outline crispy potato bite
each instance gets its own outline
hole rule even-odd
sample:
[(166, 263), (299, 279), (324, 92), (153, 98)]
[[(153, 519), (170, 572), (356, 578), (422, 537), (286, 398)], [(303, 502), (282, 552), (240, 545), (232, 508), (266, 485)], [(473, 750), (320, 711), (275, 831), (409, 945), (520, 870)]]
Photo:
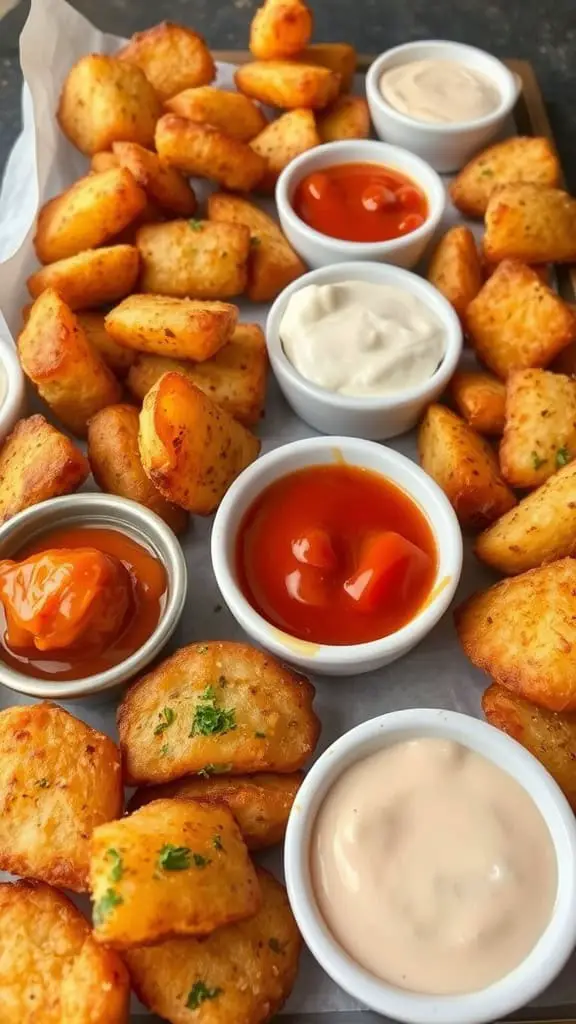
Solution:
[(37, 503), (73, 492), (86, 480), (91, 470), (83, 454), (68, 438), (47, 422), (42, 415), (37, 414), (18, 421), (0, 449), (0, 525), (19, 512)]
[(332, 71), (340, 74), (341, 80), (340, 91), (344, 93), (349, 91), (352, 85), (357, 64), (357, 53), (352, 45), (345, 43), (312, 43), (303, 50), (298, 56), (298, 61), (308, 65), (315, 64), (328, 68)]
[(127, 971), (117, 954), (98, 946), (92, 937), (89, 925), (80, 912), (64, 894), (41, 883), (20, 881), (0, 884), (0, 1000), (2, 1008), (2, 1024), (127, 1024), (130, 989)]
[(123, 797), (119, 750), (110, 738), (90, 727), (57, 705), (42, 702), (36, 705), (12, 707), (0, 712), (0, 869), (80, 892), (86, 891), (88, 882), (89, 840), (94, 827), (122, 815)]
[(500, 451), (500, 462), (503, 475), (512, 486), (522, 488), (537, 487), (576, 456), (576, 379), (544, 370), (535, 369), (515, 372), (508, 379), (506, 393), (506, 423)]
[(560, 189), (548, 188), (532, 184), (514, 183), (494, 190), (489, 199), (485, 217), (484, 252), (488, 260), (495, 261), (510, 259), (520, 260), (526, 263), (549, 263), (574, 262), (576, 258), (576, 200)]
[(161, 113), (160, 101), (148, 78), (140, 68), (102, 54), (90, 54), (81, 58), (68, 72), (60, 97), (57, 118), (63, 133), (80, 151), (89, 156), (103, 150), (109, 150), (114, 141), (135, 141), (146, 147), (153, 143), (155, 124)]
[(76, 255), (44, 267), (30, 276), (26, 282), (31, 297), (36, 298), (47, 288), (54, 288), (72, 310), (85, 309), (117, 301), (133, 290), (139, 273), (140, 261), (138, 249), (132, 245), (120, 244), (109, 247), (87, 250)]
[(105, 313), (88, 311), (76, 313), (77, 319), (91, 346), (99, 352), (105, 362), (116, 376), (123, 378), (126, 374), (134, 359), (134, 353), (130, 350), (114, 341), (105, 329)]
[(119, 166), (119, 162), (117, 158), (111, 150), (103, 150), (92, 155), (90, 162), (90, 170), (95, 173), (106, 171)]
[(519, 742), (542, 763), (561, 788), (572, 807), (576, 812), (576, 714), (561, 714), (548, 711), (520, 698), (502, 686), (492, 684), (485, 692), (482, 698), (482, 708), (489, 723), (500, 729)]
[(261, 442), (214, 402), (182, 374), (170, 372), (163, 375), (145, 397), (140, 417), (139, 445), (142, 462), (147, 475), (166, 499), (195, 514), (208, 515), (215, 510), (230, 485), (243, 469), (257, 458)]
[(237, 323), (238, 311), (235, 305), (214, 301), (201, 301), (157, 295), (137, 294), (128, 297), (107, 315), (105, 321), (106, 330), (117, 342), (131, 349), (169, 357), (202, 361), (212, 357), (230, 338)]
[(88, 428), (88, 456), (95, 481), (103, 491), (133, 500), (150, 509), (162, 518), (176, 534), (181, 534), (187, 528), (188, 518), (186, 511), (167, 502), (151, 483), (142, 466), (138, 447), (139, 413), (134, 406), (123, 404), (109, 406), (98, 413), (90, 420)]
[(211, 359), (202, 363), (171, 360), (155, 356), (138, 355), (129, 373), (128, 386), (133, 395), (142, 402), (147, 393), (166, 372), (175, 371), (184, 375), (228, 413), (246, 426), (252, 426), (258, 423), (263, 414), (266, 391), (266, 381), (268, 361), (266, 345), (262, 329), (256, 324), (240, 324), (236, 328), (230, 341)]
[(118, 709), (118, 724), (126, 784), (147, 784), (168, 782), (190, 773), (224, 771), (234, 775), (269, 771), (287, 774), (299, 770), (315, 749), (321, 726), (313, 710), (314, 688), (305, 678), (293, 672), (272, 657), (248, 645), (229, 642), (196, 643), (181, 649), (128, 689)]
[(25, 374), (58, 418), (76, 435), (85, 437), (88, 419), (100, 409), (119, 400), (121, 396), (121, 387), (101, 356), (89, 343), (76, 317), (54, 289), (47, 289), (37, 299), (17, 343), (19, 358)]
[(336, 97), (340, 89), (341, 79), (339, 74), (321, 65), (307, 65), (295, 62), (277, 60), (249, 62), (237, 68), (235, 75), (235, 84), (240, 92), (267, 105), (289, 110), (299, 108), (322, 109), (330, 104)]
[(301, 940), (284, 887), (271, 875), (259, 866), (256, 870), (262, 893), (262, 907), (253, 918), (217, 930), (205, 939), (175, 939), (150, 948), (128, 950), (124, 957), (136, 995), (148, 1008), (174, 1024), (192, 1024), (197, 1021), (207, 1024), (267, 1024), (282, 1006), (292, 990), (297, 974)]
[(463, 526), (484, 527), (516, 505), (516, 498), (501, 477), (497, 459), (489, 444), (455, 414), (443, 406), (433, 404), (428, 408), (420, 427), (418, 437), (418, 446), (421, 466), (443, 489)]
[(258, 850), (280, 843), (284, 836), (290, 811), (303, 777), (302, 773), (297, 772), (289, 775), (262, 774), (243, 776), (214, 775), (206, 777), (189, 777), (159, 786), (151, 786), (136, 790), (128, 808), (132, 810), (159, 799), (197, 800), (209, 804), (225, 804), (234, 815), (248, 850)]
[(251, 22), (249, 47), (256, 60), (269, 60), (294, 57), (307, 46), (313, 31), (313, 16), (307, 5), (300, 0), (265, 0), (264, 4), (257, 9)]
[(561, 170), (559, 160), (552, 143), (546, 137), (526, 137), (518, 136), (506, 139), (480, 152), (463, 168), (452, 182), (449, 191), (453, 203), (463, 214), (473, 217), (482, 217), (486, 211), (491, 194), (498, 187), (518, 182), (531, 183), (538, 186), (556, 187), (561, 182)]
[(217, 224), (213, 222), (176, 220), (165, 224), (144, 226), (137, 234), (137, 243), (141, 256), (143, 269), (140, 283), (143, 291), (168, 296), (202, 299), (225, 299), (235, 297), (246, 290), (250, 247), (250, 231), (242, 224)]
[(297, 109), (283, 115), (268, 125), (249, 145), (266, 160), (267, 170), (258, 185), (258, 191), (265, 193), (272, 193), (280, 173), (295, 157), (321, 143), (314, 115), (311, 110)]
[(168, 110), (182, 117), (201, 123), (209, 123), (226, 134), (242, 142), (248, 142), (266, 127), (266, 118), (258, 105), (240, 93), (211, 86), (202, 86), (197, 88), (188, 89), (171, 98), (165, 105)]
[(191, 216), (196, 208), (196, 197), (187, 180), (175, 169), (164, 164), (155, 153), (135, 143), (129, 142), (115, 142), (113, 146), (113, 152), (121, 167), (126, 169), (152, 202), (161, 209), (180, 216)]
[(557, 293), (544, 284), (531, 268), (521, 263), (508, 260), (500, 265), (467, 308), (465, 319), (474, 349), (481, 360), (499, 377), (505, 380), (512, 371), (546, 366), (566, 346), (576, 338), (576, 318), (573, 312)]
[(492, 436), (500, 436), (504, 429), (505, 415), (506, 387), (501, 381), (487, 373), (462, 371), (454, 374), (449, 384), (449, 394), (459, 413), (473, 429), (482, 434)]
[(317, 124), (318, 133), (322, 143), (351, 139), (367, 139), (370, 134), (370, 117), (368, 105), (365, 99), (359, 96), (342, 95), (325, 111), (318, 117)]
[(174, 114), (166, 114), (157, 122), (155, 138), (157, 150), (162, 160), (189, 175), (209, 178), (228, 189), (238, 191), (251, 191), (263, 177), (266, 167), (264, 159), (247, 145), (210, 124), (194, 122)]
[(93, 902), (94, 938), (116, 949), (152, 944), (177, 935), (206, 935), (215, 929), (253, 915), (260, 906), (260, 893), (255, 871), (231, 811), (226, 806), (187, 801), (163, 799), (153, 802), (121, 820), (102, 825), (94, 830), (91, 842), (90, 885)]
[(451, 304), (462, 320), (468, 306), (479, 293), (483, 283), (482, 268), (474, 237), (470, 229), (463, 225), (450, 228), (441, 239), (432, 256), (427, 275), (428, 279), (434, 286)]
[(486, 591), (473, 595), (455, 612), (456, 628), (464, 651), (473, 663), (491, 676), (494, 682), (540, 706), (559, 712), (576, 711), (576, 619), (574, 615), (574, 594), (576, 590), (576, 559), (565, 558), (498, 583)]
[(216, 72), (214, 61), (203, 37), (191, 29), (178, 24), (165, 21), (149, 29), (134, 34), (127, 44), (117, 52), (116, 57), (141, 69), (159, 97), (164, 101), (186, 88), (209, 84), (215, 76)]

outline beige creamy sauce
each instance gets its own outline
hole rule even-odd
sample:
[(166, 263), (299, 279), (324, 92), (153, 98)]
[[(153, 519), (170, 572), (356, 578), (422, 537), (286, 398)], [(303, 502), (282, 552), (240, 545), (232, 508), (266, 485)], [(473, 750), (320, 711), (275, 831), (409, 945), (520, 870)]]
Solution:
[(385, 71), (380, 78), (380, 91), (387, 103), (397, 111), (419, 121), (435, 123), (457, 123), (477, 120), (495, 111), (501, 103), (501, 96), (494, 82), (481, 72), (454, 61), (435, 59), (425, 59), (404, 64)]
[(8, 387), (7, 384), (7, 376), (1, 361), (0, 362), (0, 407), (2, 406), (7, 396)]
[(480, 755), (456, 743), (436, 738), (424, 738), (398, 743), (360, 761), (344, 772), (326, 796), (316, 821), (310, 850), (313, 886), (321, 913), (337, 941), (357, 963), (387, 982), (415, 992), (431, 994), (467, 993), (483, 989), (518, 966), (540, 938), (551, 917), (557, 889), (557, 868), (553, 844), (547, 826), (532, 799), (512, 777)]

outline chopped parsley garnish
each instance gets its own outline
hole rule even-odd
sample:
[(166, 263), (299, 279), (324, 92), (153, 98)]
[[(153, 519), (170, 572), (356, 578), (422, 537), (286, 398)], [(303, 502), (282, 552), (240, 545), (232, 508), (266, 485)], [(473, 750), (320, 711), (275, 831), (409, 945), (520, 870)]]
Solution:
[(166, 844), (160, 849), (158, 862), (160, 867), (167, 871), (179, 871), (188, 869), (191, 865), (191, 850), (187, 847), (179, 847), (172, 844)]
[(106, 890), (103, 896), (95, 905), (93, 911), (93, 919), (96, 926), (101, 925), (112, 910), (116, 907), (123, 904), (123, 899), (114, 889), (110, 888)]
[(168, 753), (169, 747), (168, 749), (168, 744), (164, 744), (160, 750), (160, 754), (165, 757)]
[(215, 999), (224, 991), (220, 988), (210, 988), (202, 981), (200, 980), (195, 982), (187, 997), (186, 1007), (191, 1010), (196, 1010), (206, 1001)]
[(531, 456), (534, 469), (537, 470), (546, 463), (546, 459), (540, 457), (536, 451), (532, 451)]
[(162, 735), (169, 726), (175, 721), (176, 715), (173, 709), (165, 706), (159, 714), (160, 721), (159, 722), (154, 730), (154, 735)]
[(201, 221), (196, 219), (190, 219), (189, 224), (193, 231), (201, 231), (203, 226)]
[(224, 850), (221, 837), (219, 834), (215, 834), (213, 838), (213, 846), (216, 850), (220, 851)]
[(38, 786), (37, 787), (42, 789), (49, 788), (50, 784), (47, 778), (41, 778), (37, 780), (36, 779), (35, 786)]
[(254, 735), (255, 735), (255, 738), (261, 739), (265, 739), (266, 737), (266, 733), (260, 731), (256, 731)]
[(232, 767), (231, 763), (221, 764), (208, 763), (196, 773), (202, 777), (207, 778), (215, 774), (224, 774), (229, 773)]
[(208, 686), (203, 693), (196, 707), (190, 735), (191, 737), (199, 734), (204, 735), (223, 734), (236, 729), (235, 710), (219, 707), (216, 700), (216, 696), (213, 686)]
[(122, 857), (116, 849), (111, 848), (107, 850), (106, 855), (111, 862), (110, 878), (112, 882), (117, 882), (122, 878), (124, 871), (124, 867)]
[(269, 948), (275, 953), (282, 956), (288, 943), (280, 942), (277, 938), (273, 937), (269, 939), (268, 944)]
[(480, 175), (486, 177), (493, 177), (494, 175), (494, 171), (490, 168), (486, 167), (481, 170)]
[(199, 868), (203, 868), (207, 866), (211, 863), (211, 860), (198, 853), (193, 853), (192, 858), (195, 866)]
[(571, 459), (571, 456), (567, 446), (563, 446), (557, 450), (556, 455), (556, 466), (560, 468), (568, 464)]

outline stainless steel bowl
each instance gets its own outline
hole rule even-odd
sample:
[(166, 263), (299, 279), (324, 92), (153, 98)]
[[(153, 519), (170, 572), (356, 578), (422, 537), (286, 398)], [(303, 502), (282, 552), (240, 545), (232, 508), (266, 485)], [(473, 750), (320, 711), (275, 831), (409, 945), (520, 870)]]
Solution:
[(133, 501), (102, 493), (86, 492), (47, 501), (24, 510), (0, 528), (0, 559), (10, 558), (35, 538), (53, 529), (76, 525), (114, 527), (152, 549), (164, 566), (168, 580), (168, 592), (165, 608), (156, 629), (145, 643), (127, 659), (109, 670), (81, 679), (55, 681), (33, 678), (15, 670), (0, 661), (0, 683), (11, 689), (35, 698), (52, 699), (66, 699), (88, 697), (118, 686), (141, 672), (161, 651), (175, 630), (183, 610), (187, 587), (187, 569), (181, 546), (170, 528), (153, 512)]

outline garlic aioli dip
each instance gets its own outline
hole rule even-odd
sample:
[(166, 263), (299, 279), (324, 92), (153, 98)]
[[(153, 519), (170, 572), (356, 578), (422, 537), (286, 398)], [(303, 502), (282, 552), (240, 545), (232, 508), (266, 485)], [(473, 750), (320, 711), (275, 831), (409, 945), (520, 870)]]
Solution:
[(426, 59), (403, 64), (385, 71), (382, 75), (379, 83), (381, 95), (390, 106), (399, 112), (419, 121), (442, 124), (460, 123), (477, 120), (492, 113), (501, 105), (501, 95), (493, 81), (483, 73), (455, 61), (436, 59)]
[(7, 396), (8, 388), (8, 384), (6, 372), (2, 363), (0, 359), (0, 409), (3, 404)]
[(362, 397), (378, 397), (409, 390), (429, 380), (438, 368), (445, 351), (445, 330), (439, 318), (419, 299), (407, 290), (392, 286), (361, 281), (345, 281), (332, 284), (307, 286), (292, 295), (287, 304), (279, 329), (281, 342), (288, 360), (304, 378), (322, 388), (342, 395)]
[(360, 966), (387, 982), (413, 992), (440, 995), (479, 991), (506, 975), (525, 959), (550, 922), (557, 890), (557, 867), (553, 843), (546, 825), (534, 802), (517, 781), (484, 757), (450, 740), (423, 738), (398, 743), (360, 761), (345, 771), (328, 793), (316, 819), (311, 845), (312, 882), (319, 909), (336, 940)]

